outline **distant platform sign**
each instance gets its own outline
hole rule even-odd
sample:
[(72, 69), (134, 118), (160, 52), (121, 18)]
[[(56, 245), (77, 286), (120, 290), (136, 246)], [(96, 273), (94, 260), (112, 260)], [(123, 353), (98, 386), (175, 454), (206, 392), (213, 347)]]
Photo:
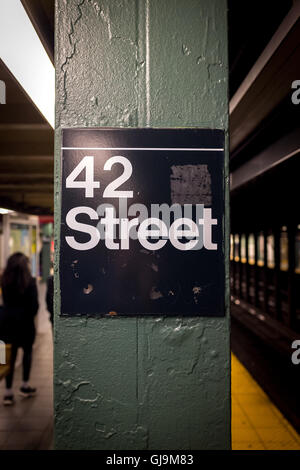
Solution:
[(224, 299), (224, 131), (211, 129), (120, 129), (86, 128), (84, 129), (63, 129), (62, 160), (62, 191), (60, 277), (62, 315), (128, 315), (225, 316)]

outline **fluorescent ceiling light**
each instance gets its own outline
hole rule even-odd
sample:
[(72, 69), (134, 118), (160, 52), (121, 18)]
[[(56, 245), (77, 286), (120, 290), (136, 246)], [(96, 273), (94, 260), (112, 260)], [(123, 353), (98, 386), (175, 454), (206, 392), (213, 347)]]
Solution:
[(54, 128), (55, 81), (55, 70), (20, 0), (0, 0), (0, 57), (5, 64), (18, 81), (48, 122)]
[(3, 215), (11, 213), (15, 212), (13, 211), (8, 209), (2, 208), (0, 208), (0, 214)]

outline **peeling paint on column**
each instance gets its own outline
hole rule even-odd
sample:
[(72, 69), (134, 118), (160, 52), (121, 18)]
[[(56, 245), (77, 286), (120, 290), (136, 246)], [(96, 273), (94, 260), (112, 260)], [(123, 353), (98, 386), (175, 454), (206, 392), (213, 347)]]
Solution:
[[(229, 290), (228, 247), (226, 243), (227, 318), (120, 318), (117, 314), (107, 318), (59, 317), (58, 250), (55, 259), (55, 446), (59, 449), (227, 449), (230, 445), (230, 369), (228, 295)], [(228, 129), (227, 74), (227, 6), (225, 0), (152, 0), (148, 1), (122, 0), (118, 2), (94, 0), (73, 1), (57, 0), (56, 13), (56, 68), (57, 72), (55, 196), (56, 245), (59, 250), (60, 166), (60, 127), (98, 126), (127, 127), (180, 127), (191, 126)], [(145, 254), (150, 269), (155, 274), (155, 259)], [(228, 204), (228, 159), (225, 174), (226, 195)], [(79, 272), (75, 260), (70, 269), (74, 276)], [(150, 295), (160, 295), (154, 285)], [(198, 285), (193, 295), (199, 295)], [(228, 214), (225, 223), (228, 231)]]

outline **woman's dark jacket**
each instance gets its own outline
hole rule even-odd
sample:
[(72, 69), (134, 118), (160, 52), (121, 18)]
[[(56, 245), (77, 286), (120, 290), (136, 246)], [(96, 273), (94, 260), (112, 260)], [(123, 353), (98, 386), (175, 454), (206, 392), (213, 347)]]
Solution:
[(37, 313), (39, 307), (38, 300), (38, 293), (35, 279), (32, 277), (29, 284), (23, 293), (16, 292), (16, 289), (11, 286), (3, 287), (2, 290), (3, 303), (4, 305), (3, 318), (0, 335), (5, 342), (17, 344), (20, 346), (33, 344), (35, 337), (35, 329), (34, 318)]

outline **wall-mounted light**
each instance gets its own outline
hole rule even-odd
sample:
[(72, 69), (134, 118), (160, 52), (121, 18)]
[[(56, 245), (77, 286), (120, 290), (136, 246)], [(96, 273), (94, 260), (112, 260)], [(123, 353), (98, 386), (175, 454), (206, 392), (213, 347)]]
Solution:
[(20, 0), (0, 0), (0, 57), (48, 122), (54, 129), (55, 84), (55, 70)]

